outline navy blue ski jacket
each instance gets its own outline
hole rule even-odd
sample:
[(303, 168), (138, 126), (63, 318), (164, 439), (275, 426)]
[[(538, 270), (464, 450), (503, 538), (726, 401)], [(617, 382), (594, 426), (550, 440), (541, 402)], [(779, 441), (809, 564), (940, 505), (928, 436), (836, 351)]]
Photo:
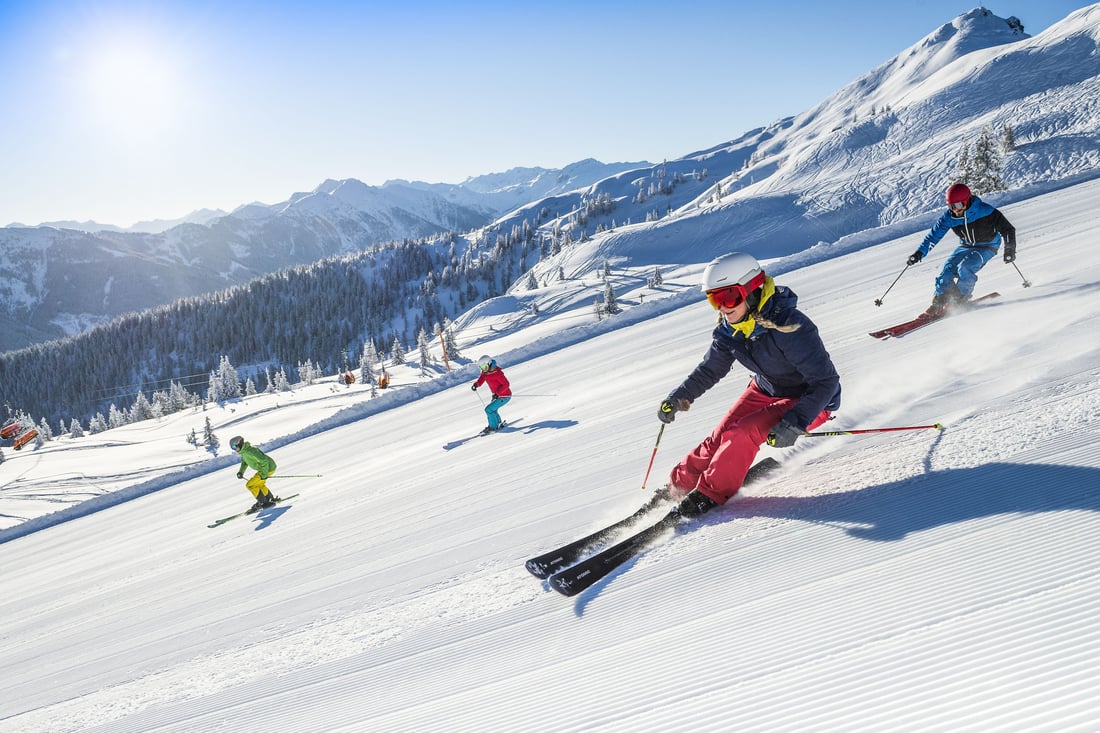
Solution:
[(802, 431), (824, 410), (834, 411), (839, 408), (841, 392), (840, 378), (813, 322), (797, 308), (797, 295), (786, 286), (776, 286), (774, 294), (765, 301), (760, 311), (765, 318), (778, 325), (798, 325), (799, 329), (786, 333), (757, 324), (749, 337), (722, 319), (712, 333), (712, 343), (704, 358), (683, 383), (670, 394), (669, 398), (695, 400), (727, 375), (735, 361), (753, 372), (756, 385), (769, 396), (798, 399), (783, 419)]

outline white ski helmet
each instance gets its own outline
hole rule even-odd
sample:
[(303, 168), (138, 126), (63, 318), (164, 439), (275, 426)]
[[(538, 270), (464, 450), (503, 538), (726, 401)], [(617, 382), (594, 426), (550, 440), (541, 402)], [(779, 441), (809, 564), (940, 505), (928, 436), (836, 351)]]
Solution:
[(704, 271), (701, 286), (703, 293), (735, 285), (741, 285), (747, 295), (764, 284), (765, 274), (759, 263), (750, 255), (743, 253), (735, 252), (720, 256), (708, 264)]
[(481, 371), (487, 371), (495, 364), (495, 360), (491, 356), (487, 355), (483, 355), (478, 358), (478, 364)]

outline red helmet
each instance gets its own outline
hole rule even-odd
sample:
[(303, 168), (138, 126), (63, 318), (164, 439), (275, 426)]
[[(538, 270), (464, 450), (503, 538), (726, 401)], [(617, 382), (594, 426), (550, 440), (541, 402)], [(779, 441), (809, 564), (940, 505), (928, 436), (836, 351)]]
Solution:
[(946, 202), (949, 206), (955, 203), (968, 203), (971, 197), (971, 191), (964, 183), (954, 183), (946, 190)]

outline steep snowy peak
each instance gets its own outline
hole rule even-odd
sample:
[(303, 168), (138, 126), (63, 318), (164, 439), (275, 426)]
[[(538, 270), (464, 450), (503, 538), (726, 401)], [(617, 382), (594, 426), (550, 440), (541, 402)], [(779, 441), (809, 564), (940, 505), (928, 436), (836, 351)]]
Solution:
[[(1014, 17), (1002, 18), (983, 8), (975, 8), (941, 27), (895, 58), (905, 63), (910, 60), (915, 61), (918, 67), (925, 66), (935, 69), (947, 65), (972, 52), (1018, 41), (1029, 37), (1019, 19)], [(920, 77), (913, 77), (910, 81), (915, 81)]]
[(887, 107), (894, 109), (903, 101), (915, 101), (907, 91), (922, 87), (923, 83), (963, 60), (958, 68), (971, 68), (973, 59), (966, 58), (979, 51), (996, 48), (1030, 38), (1017, 18), (1000, 18), (984, 8), (976, 8), (942, 26), (891, 59), (855, 80), (798, 118), (800, 124), (815, 119), (831, 125), (836, 125), (836, 115), (866, 114)]

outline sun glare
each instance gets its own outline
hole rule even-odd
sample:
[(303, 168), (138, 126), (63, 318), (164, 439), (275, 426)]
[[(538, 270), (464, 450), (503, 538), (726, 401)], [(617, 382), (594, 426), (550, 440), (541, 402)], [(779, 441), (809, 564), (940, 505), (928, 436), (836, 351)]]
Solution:
[(182, 89), (176, 70), (166, 54), (147, 44), (108, 41), (90, 51), (86, 72), (87, 90), (96, 118), (104, 125), (120, 133), (130, 135), (145, 131), (156, 132), (171, 125), (181, 103)]

